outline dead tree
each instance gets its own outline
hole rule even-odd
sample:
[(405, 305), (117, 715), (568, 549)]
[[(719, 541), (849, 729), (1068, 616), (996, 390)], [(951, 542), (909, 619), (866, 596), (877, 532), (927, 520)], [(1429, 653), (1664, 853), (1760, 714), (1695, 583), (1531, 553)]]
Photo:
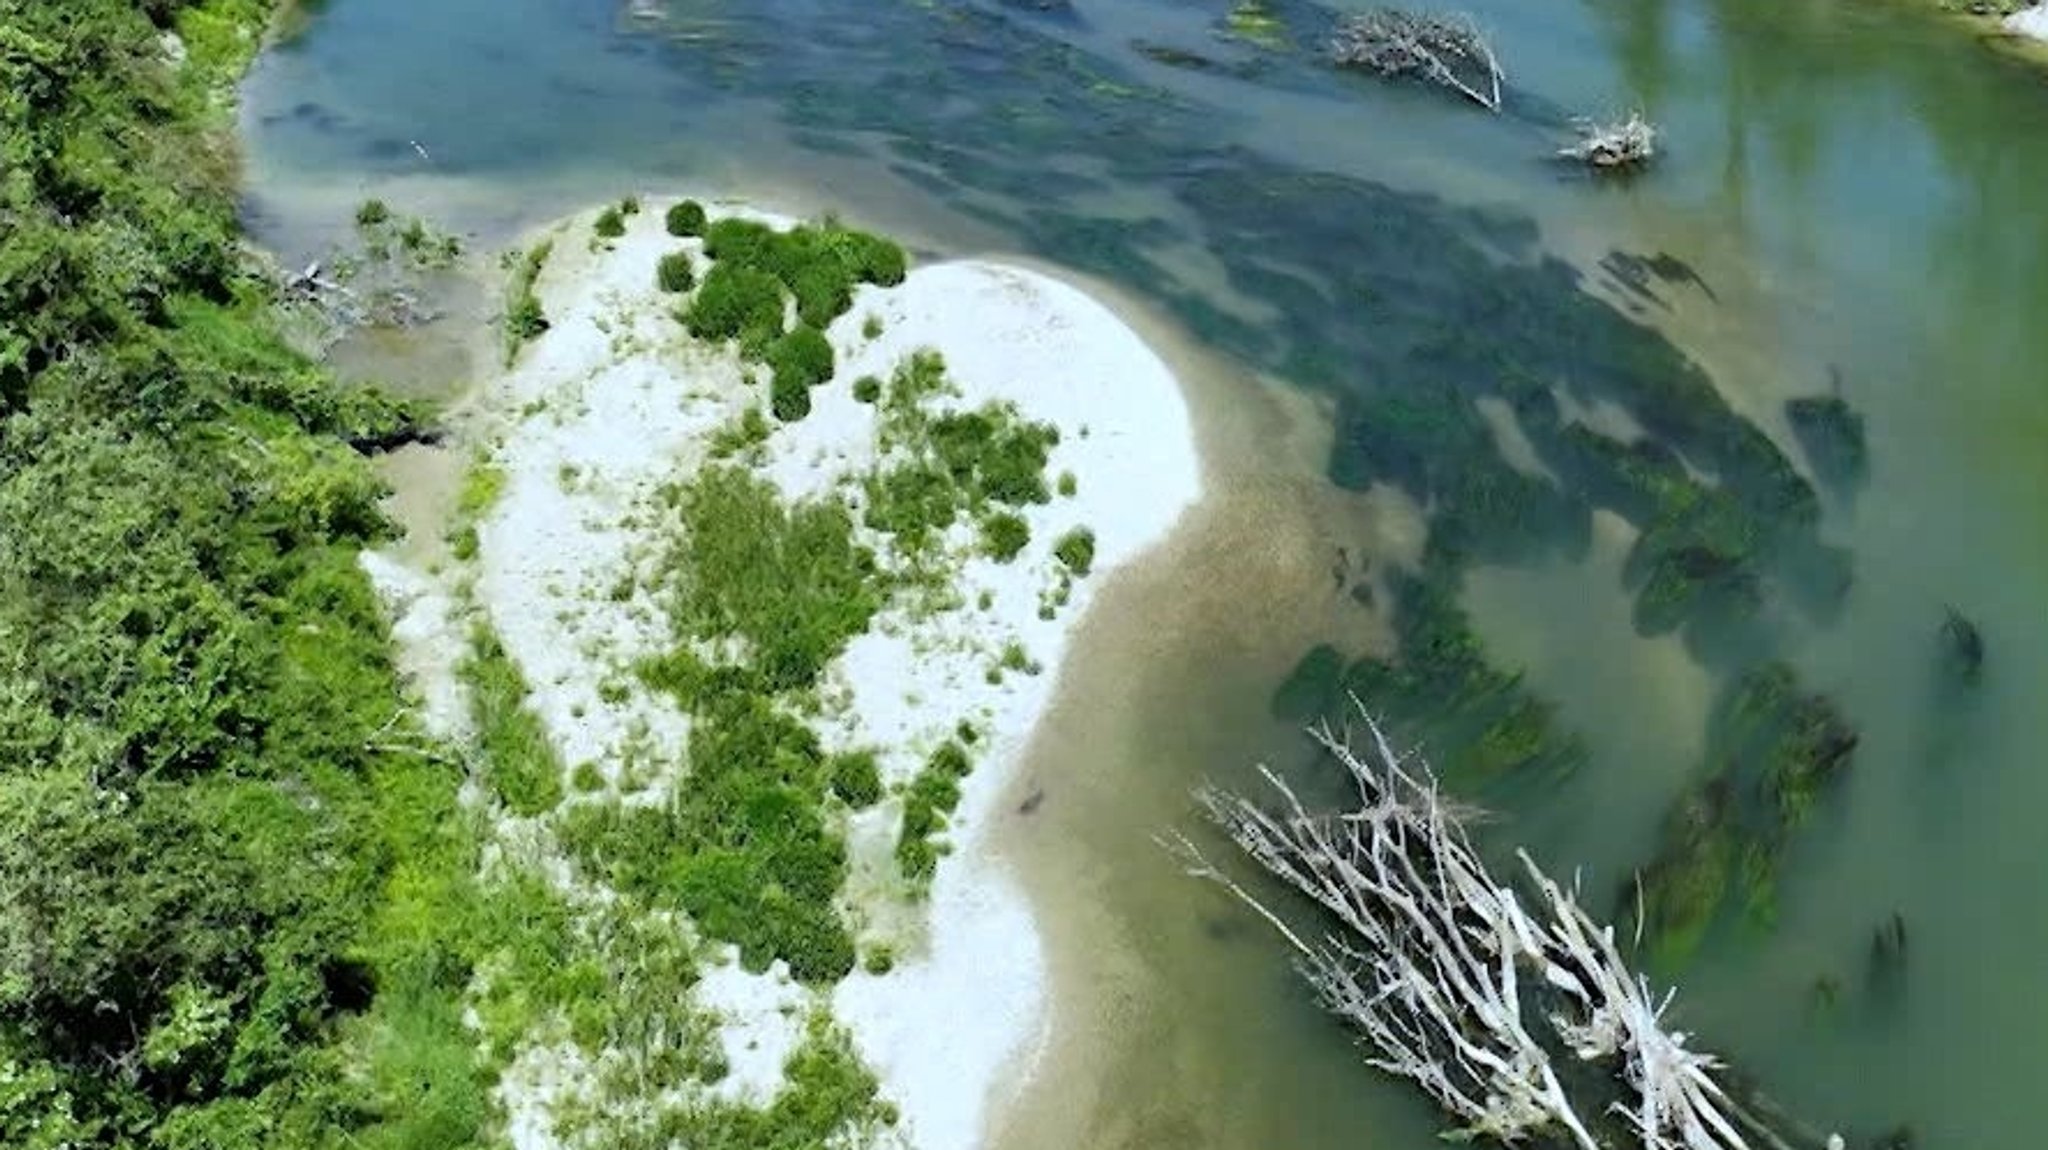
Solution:
[(1503, 71), (1485, 35), (1468, 14), (1444, 16), (1385, 8), (1342, 18), (1328, 48), (1337, 65), (1368, 69), (1384, 77), (1412, 76), (1446, 87), (1496, 113), (1501, 108)]
[(1627, 118), (1606, 123), (1583, 120), (1579, 122), (1580, 138), (1573, 143), (1558, 150), (1558, 157), (1578, 161), (1599, 169), (1617, 169), (1639, 167), (1654, 158), (1657, 129), (1638, 112), (1632, 112)]
[[(1275, 773), (1260, 769), (1279, 800), (1271, 807), (1209, 787), (1196, 796), (1210, 818), (1259, 865), (1318, 902), (1336, 923), (1318, 939), (1305, 936), (1180, 836), (1167, 842), (1193, 875), (1216, 882), (1272, 925), (1296, 951), (1298, 967), (1328, 1009), (1364, 1034), (1372, 1065), (1415, 1081), (1461, 1124), (1459, 1136), (1485, 1135), (1511, 1143), (1541, 1132), (1562, 1135), (1582, 1150), (1600, 1147), (1589, 1125), (1612, 1119), (1626, 1127), (1646, 1150), (1768, 1150), (1785, 1144), (1765, 1130), (1754, 1148), (1741, 1131), (1758, 1127), (1716, 1081), (1714, 1057), (1688, 1048), (1686, 1034), (1665, 1029), (1662, 1020), (1670, 1001), (1627, 967), (1610, 926), (1600, 924), (1524, 853), (1529, 908), (1515, 887), (1492, 876), (1468, 840), (1463, 814), (1441, 797), (1425, 763), (1406, 766), (1368, 716), (1362, 753), (1324, 724), (1311, 733), (1346, 770), (1357, 790), (1357, 808), (1339, 813), (1311, 813)], [(1605, 1113), (1583, 1111), (1559, 1077), (1560, 1058), (1598, 1065), (1620, 1090)]]

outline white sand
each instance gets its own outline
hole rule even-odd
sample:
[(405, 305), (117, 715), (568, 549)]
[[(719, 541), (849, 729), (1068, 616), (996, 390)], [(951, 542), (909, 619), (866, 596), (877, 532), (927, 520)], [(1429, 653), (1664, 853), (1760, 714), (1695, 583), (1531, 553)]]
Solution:
[(2003, 22), (2004, 28), (2009, 32), (2036, 40), (2048, 41), (2048, 4), (2038, 4), (2008, 15)]
[[(762, 471), (792, 496), (844, 490), (874, 462), (874, 409), (851, 399), (851, 381), (866, 372), (885, 377), (916, 348), (939, 349), (967, 407), (1004, 399), (1060, 430), (1047, 479), (1074, 472), (1078, 494), (1026, 510), (1033, 541), (1012, 564), (964, 558), (958, 582), (963, 607), (935, 614), (892, 607), (829, 670), (821, 735), (830, 746), (876, 746), (889, 781), (906, 780), (963, 718), (984, 732), (927, 905), (905, 904), (892, 874), (895, 803), (883, 804), (848, 827), (854, 872), (845, 907), (867, 945), (888, 943), (898, 960), (887, 975), (852, 974), (828, 999), (901, 1113), (900, 1134), (918, 1150), (969, 1150), (1044, 1036), (1044, 957), (1024, 899), (985, 842), (1013, 766), (1047, 703), (1071, 631), (1107, 572), (1163, 538), (1201, 492), (1190, 418), (1173, 375), (1130, 329), (1081, 291), (1043, 275), (981, 261), (918, 267), (898, 288), (866, 288), (828, 334), (839, 356), (834, 380), (815, 390), (812, 415), (773, 434)], [(622, 593), (654, 537), (640, 512), (656, 489), (703, 463), (708, 435), (763, 397), (730, 353), (694, 347), (654, 286), (658, 257), (687, 244), (663, 234), (664, 201), (649, 201), (609, 251), (589, 252), (591, 213), (561, 225), (539, 292), (552, 325), (480, 399), (504, 493), (480, 525), (475, 597), (534, 690), (531, 703), (569, 766), (592, 762), (611, 783), (637, 777), (650, 797), (689, 783), (679, 771), (689, 720), (620, 671), (670, 639), (644, 589)], [(721, 1091), (766, 1100), (815, 1000), (778, 968), (764, 976), (715, 967), (694, 994), (726, 1021), (720, 1033), (734, 1072)], [(1050, 621), (1038, 609), (1057, 581), (1054, 539), (1076, 525), (1095, 532), (1096, 568)], [(989, 682), (989, 669), (1013, 639), (1044, 669)], [(410, 603), (436, 604), (428, 590), (373, 562), (379, 581)], [(521, 1150), (548, 1145), (539, 1122), (520, 1122)], [(883, 322), (879, 339), (861, 334), (871, 314)]]

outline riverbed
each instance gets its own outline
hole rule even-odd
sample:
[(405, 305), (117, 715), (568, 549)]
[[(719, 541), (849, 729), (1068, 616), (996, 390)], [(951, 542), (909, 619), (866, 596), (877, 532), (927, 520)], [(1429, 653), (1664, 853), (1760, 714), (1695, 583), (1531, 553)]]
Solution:
[[(1384, 484), (1331, 483), (1348, 406), (1385, 401), (1441, 345), (1542, 371), (1554, 387), (1691, 360), (1733, 412), (1805, 467), (1781, 407), (1791, 397), (1839, 394), (1866, 420), (1869, 475), (1847, 491), (1822, 487), (1817, 535), (1850, 553), (1854, 582), (1832, 615), (1774, 614), (1770, 644), (1861, 731), (1853, 768), (1783, 858), (1775, 929), (1723, 923), (1682, 971), (1681, 1023), (1814, 1123), (1868, 1133), (1911, 1122), (1926, 1146), (2019, 1147), (2040, 1122), (2028, 1088), (2048, 1058), (2039, 972), (2048, 908), (2032, 891), (2048, 847), (2033, 826), (2048, 784), (2033, 758), (2048, 722), (2028, 696), (2048, 675), (2048, 527), (2037, 498), (2048, 486), (2047, 215), (2036, 206), (2048, 166), (2048, 92), (2037, 75), (1910, 4), (1788, 8), (1752, 0), (1603, 0), (1473, 4), (1507, 59), (1510, 99), (1498, 117), (1421, 90), (1331, 74), (1315, 58), (1330, 12), (1278, 3), (1279, 42), (1230, 36), (1226, 2), (1176, 3), (667, 3), (648, 14), (595, 0), (339, 0), (265, 55), (244, 89), (249, 221), (259, 238), (299, 258), (347, 235), (355, 204), (372, 194), (469, 236), (479, 250), (592, 200), (679, 186), (730, 192), (796, 215), (835, 210), (937, 255), (1021, 254), (1099, 278), (1188, 382), (1218, 495), (1156, 562), (1117, 580), (1091, 614), (1028, 775), (1043, 800), (1004, 833), (1053, 943), (1056, 1043), (1001, 1130), (1005, 1145), (1419, 1147), (1433, 1118), (1407, 1091), (1368, 1070), (1292, 979), (1279, 946), (1173, 867), (1153, 836), (1190, 822), (1187, 788), (1202, 779), (1243, 780), (1253, 759), (1299, 760), (1300, 740), (1266, 708), (1272, 689), (1310, 644), (1382, 650), (1386, 620), (1347, 588), (1419, 551), (1414, 507)], [(1626, 526), (1595, 517), (1586, 545), (1472, 561), (1460, 588), (1488, 657), (1548, 701), (1589, 752), (1562, 780), (1492, 789), (1494, 841), (1526, 843), (1553, 869), (1610, 890), (1654, 849), (1662, 814), (1697, 769), (1705, 717), (1725, 670), (1634, 624), (1622, 574)], [(1664, 127), (1665, 156), (1641, 178), (1601, 182), (1549, 159), (1573, 117), (1640, 107)], [(1978, 623), (1988, 650), (1983, 679), (1961, 703), (1936, 691), (1937, 628), (1951, 605)], [(1904, 991), (1880, 999), (1864, 990), (1872, 930), (1896, 911), (1912, 938)], [(1684, 267), (1671, 279), (1616, 274), (1615, 251)]]

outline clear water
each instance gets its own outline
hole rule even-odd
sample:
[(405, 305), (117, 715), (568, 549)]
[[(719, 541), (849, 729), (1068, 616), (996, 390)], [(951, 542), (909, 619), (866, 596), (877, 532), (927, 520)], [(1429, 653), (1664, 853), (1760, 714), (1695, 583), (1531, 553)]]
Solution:
[[(1036, 896), (1053, 907), (1064, 977), (1095, 1010), (1087, 1048), (1026, 1097), (1007, 1139), (1019, 1146), (1422, 1146), (1431, 1125), (1410, 1096), (1363, 1069), (1290, 981), (1280, 954), (1171, 872), (1149, 837), (1184, 817), (1186, 786), (1296, 749), (1264, 712), (1265, 692), (1309, 641), (1368, 642), (1375, 621), (1330, 595), (1330, 554), (1386, 555), (1391, 521), (1317, 479), (1332, 400), (1387, 394), (1431, 334), (1514, 357), (1537, 345), (1560, 372), (1674, 344), (1796, 461), (1779, 405), (1838, 385), (1868, 422), (1871, 476), (1853, 498), (1827, 498), (1822, 535), (1854, 552), (1854, 590), (1832, 622), (1789, 619), (1776, 639), (1810, 684), (1834, 695), (1863, 734), (1853, 773), (1785, 860), (1777, 931), (1720, 930), (1685, 974), (1684, 1023), (1755, 1075), (1794, 1112), (1861, 1134), (1911, 1122), (1924, 1146), (2031, 1147), (2048, 1104), (2048, 897), (2047, 772), (2037, 760), (2048, 718), (2032, 700), (2048, 676), (2048, 249), (2048, 93), (2041, 78), (1910, 5), (1698, 0), (1490, 0), (1472, 5), (1503, 47), (1514, 86), (1508, 114), (1492, 118), (1429, 93), (1330, 76), (1306, 50), (1272, 53), (1215, 34), (1227, 3), (1077, 1), (1069, 14), (1018, 1), (672, 0), (651, 20), (609, 0), (336, 0), (261, 61), (245, 92), (252, 227), (288, 252), (317, 251), (371, 193), (492, 240), (599, 196), (677, 186), (750, 194), (798, 211), (836, 209), (942, 252), (1018, 251), (1084, 270), (1134, 298), (1207, 365), (1231, 498), (1164, 572), (1115, 591), (1065, 702), (1033, 775), (1048, 800), (1011, 838)], [(1515, 794), (1498, 829), (1601, 890), (1650, 852), (1661, 813), (1692, 771), (1712, 679), (1672, 640), (1636, 636), (1617, 571), (1626, 540), (1601, 530), (1587, 554), (1472, 570), (1464, 597), (1496, 662), (1521, 668), (1592, 746), (1591, 761), (1562, 784)], [(1641, 106), (1667, 129), (1665, 162), (1636, 181), (1598, 185), (1544, 159), (1572, 113)], [(1969, 612), (1987, 636), (1988, 673), (1966, 707), (1941, 706), (1934, 689), (1935, 630), (1948, 603)], [(1870, 930), (1896, 910), (1911, 930), (1903, 997), (1879, 1003), (1862, 992)], [(1610, 250), (1681, 258), (1707, 285), (1658, 284), (1649, 302), (1596, 270)], [(1287, 2), (1273, 7), (1310, 50), (1330, 14)], [(1199, 72), (1149, 60), (1133, 40), (1203, 52), (1215, 66)], [(1841, 1006), (1816, 1015), (1808, 989), (1822, 975), (1841, 981)], [(1540, 331), (1517, 328), (1512, 307), (1540, 302)], [(1259, 377), (1318, 397), (1277, 398)]]

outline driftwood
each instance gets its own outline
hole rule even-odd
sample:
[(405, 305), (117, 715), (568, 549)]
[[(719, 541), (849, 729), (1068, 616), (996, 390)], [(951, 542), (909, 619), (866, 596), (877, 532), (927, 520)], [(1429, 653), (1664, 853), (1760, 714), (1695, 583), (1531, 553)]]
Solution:
[(281, 285), (286, 298), (309, 306), (334, 329), (341, 331), (367, 326), (409, 328), (427, 323), (438, 317), (438, 313), (423, 304), (413, 290), (391, 283), (374, 284), (362, 291), (328, 270), (321, 261), (314, 261), (301, 271), (284, 275)]
[(1558, 157), (1578, 161), (1599, 169), (1614, 169), (1638, 167), (1649, 162), (1655, 155), (1657, 129), (1637, 111), (1623, 119), (1605, 123), (1583, 120), (1579, 122), (1580, 138), (1573, 143), (1558, 150)]
[[(1715, 1074), (1720, 1063), (1662, 1024), (1672, 994), (1659, 995), (1625, 964), (1612, 927), (1596, 922), (1567, 890), (1518, 851), (1525, 881), (1521, 891), (1491, 875), (1465, 835), (1466, 815), (1442, 798), (1426, 764), (1406, 765), (1368, 716), (1361, 750), (1323, 724), (1311, 733), (1350, 774), (1358, 807), (1342, 813), (1311, 813), (1276, 774), (1260, 769), (1279, 801), (1270, 807), (1212, 787), (1197, 793), (1208, 816), (1253, 860), (1320, 904), (1336, 921), (1320, 938), (1307, 937), (1211, 861), (1185, 836), (1166, 842), (1194, 876), (1218, 883), (1272, 926), (1296, 950), (1298, 966), (1327, 1009), (1364, 1034), (1371, 1065), (1413, 1080), (1462, 1124), (1458, 1136), (1483, 1135), (1511, 1143), (1543, 1132), (1586, 1150), (1604, 1145), (1591, 1127), (1620, 1125), (1648, 1150), (1778, 1150), (1788, 1145), (1728, 1096)], [(1611, 1104), (1589, 1109), (1568, 1090), (1564, 1077), (1573, 1061), (1589, 1064)]]
[(1329, 45), (1331, 57), (1339, 66), (1369, 69), (1384, 77), (1412, 76), (1443, 86), (1495, 112), (1501, 109), (1503, 71), (1486, 37), (1472, 18), (1463, 14), (1444, 16), (1385, 8), (1342, 18)]

